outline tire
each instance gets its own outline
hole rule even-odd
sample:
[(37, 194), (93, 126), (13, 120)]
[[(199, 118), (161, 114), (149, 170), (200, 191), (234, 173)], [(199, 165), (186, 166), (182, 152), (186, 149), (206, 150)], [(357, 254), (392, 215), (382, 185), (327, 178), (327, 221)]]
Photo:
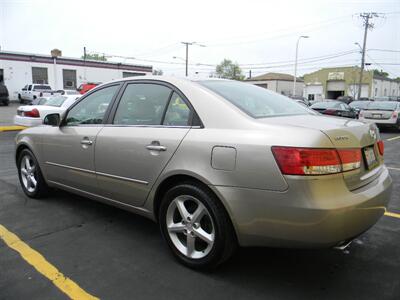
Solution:
[[(49, 189), (45, 181), (43, 176), (39, 165), (35, 157), (32, 152), (28, 149), (23, 149), (19, 155), (17, 161), (18, 174), (21, 186), (24, 192), (28, 197), (33, 198), (43, 198), (48, 195)], [(33, 182), (36, 181), (36, 184)]]
[[(217, 198), (211, 191), (199, 184), (194, 182), (185, 182), (169, 189), (163, 197), (159, 211), (159, 224), (162, 235), (176, 259), (183, 264), (194, 269), (205, 270), (214, 268), (231, 257), (237, 247), (236, 237), (229, 216), (220, 202)], [(196, 213), (203, 212), (196, 217)], [(184, 220), (183, 214), (187, 217)]]

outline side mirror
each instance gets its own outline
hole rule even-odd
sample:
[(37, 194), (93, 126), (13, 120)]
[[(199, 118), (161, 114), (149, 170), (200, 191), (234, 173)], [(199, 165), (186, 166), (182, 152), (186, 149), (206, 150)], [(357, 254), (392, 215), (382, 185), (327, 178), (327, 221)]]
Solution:
[(60, 125), (60, 121), (61, 119), (60, 114), (56, 113), (52, 113), (54, 114), (49, 114), (44, 118), (43, 123), (45, 125), (55, 126), (59, 126)]

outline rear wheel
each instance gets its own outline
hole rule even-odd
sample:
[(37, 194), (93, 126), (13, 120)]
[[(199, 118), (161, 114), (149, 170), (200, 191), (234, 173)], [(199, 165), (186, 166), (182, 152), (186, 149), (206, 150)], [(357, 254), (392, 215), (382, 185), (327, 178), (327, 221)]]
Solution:
[(34, 198), (41, 198), (47, 195), (48, 191), (48, 187), (43, 177), (41, 170), (37, 161), (35, 157), (31, 151), (27, 149), (21, 151), (17, 161), (19, 179), (23, 190), (25, 194), (29, 197)]
[(165, 195), (162, 201), (159, 212), (159, 221), (162, 234), (174, 255), (180, 262), (192, 268), (199, 269), (209, 269), (214, 267), (226, 260), (232, 255), (236, 247), (236, 241), (234, 233), (229, 217), (219, 201), (212, 192), (198, 184), (189, 182), (172, 187)]

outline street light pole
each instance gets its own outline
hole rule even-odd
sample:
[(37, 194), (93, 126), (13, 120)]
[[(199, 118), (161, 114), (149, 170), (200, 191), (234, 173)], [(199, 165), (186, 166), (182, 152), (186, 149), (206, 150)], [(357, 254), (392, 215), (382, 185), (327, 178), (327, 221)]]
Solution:
[(296, 44), (295, 62), (294, 75), (293, 86), (293, 90), (292, 94), (294, 97), (296, 93), (296, 89), (297, 71), (297, 67), (298, 55), (298, 51), (299, 43), (301, 38), (309, 38), (309, 36), (299, 36), (299, 37)]
[(185, 68), (185, 75), (187, 78), (188, 74), (188, 63), (189, 59), (188, 57), (189, 49), (189, 45), (197, 45), (201, 47), (206, 47), (205, 45), (199, 44), (195, 42), (180, 42), (186, 46), (186, 51)]

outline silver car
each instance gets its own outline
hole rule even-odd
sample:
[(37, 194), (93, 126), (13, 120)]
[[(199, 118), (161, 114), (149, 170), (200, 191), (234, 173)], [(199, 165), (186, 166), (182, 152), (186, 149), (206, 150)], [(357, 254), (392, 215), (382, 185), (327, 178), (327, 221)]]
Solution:
[(390, 197), (392, 180), (383, 161), (383, 144), (375, 124), (367, 124), (354, 120), (323, 116), (283, 96), (253, 85), (227, 80), (201, 80), (197, 81), (157, 76), (148, 76), (123, 79), (98, 86), (85, 95), (64, 113), (48, 115), (41, 126), (22, 131), (16, 138), (16, 159), (22, 188), (29, 197), (38, 198), (46, 195), (50, 187), (58, 188), (126, 209), (157, 221), (163, 236), (175, 256), (184, 264), (193, 268), (213, 268), (230, 257), (237, 246), (299, 247), (304, 248), (342, 246), (375, 224), (384, 213)]
[(369, 123), (374, 123), (379, 126), (386, 127), (391, 127), (399, 131), (400, 131), (400, 102), (394, 101), (373, 101), (364, 109), (359, 113), (359, 117), (360, 121), (363, 121)]

